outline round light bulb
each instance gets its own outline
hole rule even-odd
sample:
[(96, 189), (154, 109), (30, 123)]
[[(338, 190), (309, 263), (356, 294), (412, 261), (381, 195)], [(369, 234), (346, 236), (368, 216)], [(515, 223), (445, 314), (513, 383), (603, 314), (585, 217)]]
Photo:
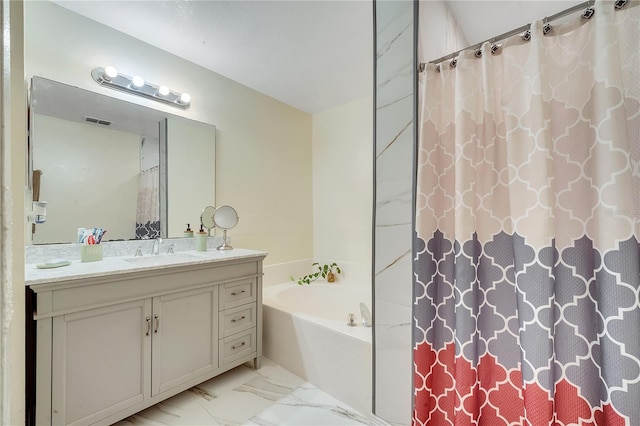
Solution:
[(134, 76), (132, 79), (132, 83), (134, 87), (139, 88), (143, 87), (145, 83), (143, 78), (139, 76)]
[(112, 66), (107, 66), (104, 71), (105, 75), (108, 79), (112, 79), (118, 76), (118, 72), (116, 68)]
[(186, 104), (190, 103), (191, 98), (189, 94), (187, 93), (182, 93), (180, 96), (179, 101), (184, 104)]
[(166, 86), (160, 86), (158, 89), (158, 94), (162, 96), (165, 96), (169, 95), (170, 91), (168, 87)]

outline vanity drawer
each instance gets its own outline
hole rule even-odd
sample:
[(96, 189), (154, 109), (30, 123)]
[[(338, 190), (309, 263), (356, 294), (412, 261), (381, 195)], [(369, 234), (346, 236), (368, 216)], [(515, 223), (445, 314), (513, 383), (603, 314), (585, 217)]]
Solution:
[(221, 367), (226, 364), (250, 354), (256, 351), (256, 329), (254, 328), (232, 335), (220, 340), (219, 351), (219, 361)]
[(249, 279), (230, 283), (222, 284), (220, 288), (220, 295), (219, 299), (220, 307), (220, 311), (236, 307), (256, 301), (256, 283), (255, 279)]
[(256, 302), (219, 312), (219, 334), (220, 338), (226, 337), (254, 327), (256, 326)]

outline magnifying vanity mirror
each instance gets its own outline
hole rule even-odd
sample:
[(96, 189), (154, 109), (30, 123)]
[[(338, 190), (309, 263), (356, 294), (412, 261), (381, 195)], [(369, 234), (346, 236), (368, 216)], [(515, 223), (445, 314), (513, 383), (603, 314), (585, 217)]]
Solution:
[(239, 218), (236, 211), (233, 207), (229, 206), (221, 206), (216, 209), (213, 215), (213, 220), (216, 226), (223, 229), (223, 244), (216, 249), (221, 250), (230, 250), (234, 248), (227, 244), (227, 230), (234, 228), (237, 225)]
[(208, 206), (203, 209), (201, 214), (200, 219), (202, 226), (208, 230), (208, 236), (211, 236), (211, 229), (215, 227), (214, 217), (215, 209), (213, 206)]
[(28, 182), (35, 197), (48, 201), (47, 224), (35, 225), (31, 241), (35, 244), (75, 242), (78, 227), (101, 227), (108, 230), (107, 240), (124, 240), (182, 236), (184, 223), (196, 222), (201, 206), (215, 203), (215, 126), (202, 123), (40, 77), (33, 77), (30, 91), (29, 176), (38, 176)]

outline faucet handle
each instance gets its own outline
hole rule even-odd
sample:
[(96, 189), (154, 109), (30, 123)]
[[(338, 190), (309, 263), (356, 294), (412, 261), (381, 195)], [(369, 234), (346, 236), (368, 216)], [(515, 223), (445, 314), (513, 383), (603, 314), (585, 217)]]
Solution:
[(175, 254), (175, 243), (171, 243), (168, 247), (167, 252), (167, 254)]
[(138, 257), (143, 256), (142, 249), (141, 245), (140, 247), (139, 245), (136, 249), (134, 257)]
[(353, 327), (357, 326), (356, 322), (355, 321), (355, 314), (351, 313), (349, 313), (348, 317), (348, 321), (347, 325), (351, 327)]

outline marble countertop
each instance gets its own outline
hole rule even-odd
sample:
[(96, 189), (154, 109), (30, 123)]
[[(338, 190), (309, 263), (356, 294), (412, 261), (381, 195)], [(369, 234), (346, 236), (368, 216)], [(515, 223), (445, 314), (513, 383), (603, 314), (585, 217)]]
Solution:
[(44, 269), (39, 269), (36, 264), (25, 264), (25, 283), (27, 287), (39, 284), (91, 278), (116, 274), (123, 274), (141, 271), (162, 269), (190, 265), (221, 262), (267, 256), (267, 252), (235, 248), (227, 251), (210, 250), (203, 252), (191, 251), (177, 252), (173, 254), (164, 254), (155, 256), (147, 255), (140, 257), (129, 256), (117, 257), (104, 257), (103, 261), (83, 262), (79, 260), (73, 260), (70, 265), (56, 268)]

